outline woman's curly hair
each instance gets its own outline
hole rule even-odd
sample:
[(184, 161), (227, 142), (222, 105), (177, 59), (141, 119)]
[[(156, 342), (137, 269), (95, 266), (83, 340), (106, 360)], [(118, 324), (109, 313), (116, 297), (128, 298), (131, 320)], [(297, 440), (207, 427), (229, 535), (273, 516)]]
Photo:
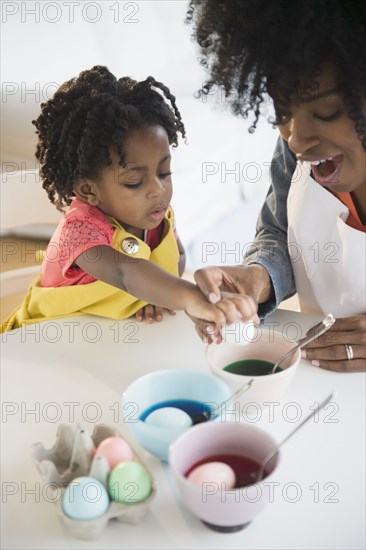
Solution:
[(37, 119), (31, 122), (37, 127), (38, 140), (35, 157), (40, 161), (40, 173), (50, 201), (61, 211), (72, 202), (74, 184), (81, 178), (97, 180), (99, 168), (112, 164), (110, 156), (110, 149), (113, 145), (120, 156), (120, 164), (124, 166), (123, 140), (131, 130), (157, 124), (162, 126), (168, 134), (169, 145), (178, 146), (178, 131), (185, 139), (185, 129), (174, 97), (167, 87), (150, 76), (143, 81), (138, 82), (128, 77), (118, 79), (104, 66), (95, 66), (89, 70), (82, 71), (79, 76), (62, 84), (51, 99), (41, 105), (41, 112)]
[(299, 89), (302, 83), (311, 82), (325, 60), (333, 62), (336, 70), (337, 86), (342, 95), (350, 118), (355, 121), (356, 129), (365, 149), (366, 145), (365, 103), (366, 89), (366, 3), (362, 0), (191, 0), (186, 16), (186, 22), (194, 24), (193, 36), (201, 48), (202, 57), (201, 62), (209, 71), (210, 76), (199, 93), (208, 95), (214, 87), (221, 86), (233, 112), (246, 118), (253, 111), (255, 120), (249, 131), (254, 131), (268, 93), (273, 97), (273, 89), (281, 91), (289, 87)]

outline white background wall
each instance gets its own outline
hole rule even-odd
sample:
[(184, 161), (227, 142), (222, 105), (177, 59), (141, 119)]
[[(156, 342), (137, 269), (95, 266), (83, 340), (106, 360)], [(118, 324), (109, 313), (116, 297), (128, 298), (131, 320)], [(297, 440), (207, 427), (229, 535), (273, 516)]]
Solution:
[[(34, 169), (35, 133), (31, 120), (37, 116), (40, 102), (48, 99), (59, 84), (96, 64), (104, 64), (118, 77), (127, 75), (139, 80), (151, 75), (165, 83), (176, 97), (187, 130), (188, 144), (181, 143), (173, 155), (174, 188), (173, 205), (177, 218), (177, 227), (188, 252), (188, 267), (192, 269), (201, 265), (238, 262), (244, 246), (253, 239), (256, 216), (269, 184), (268, 166), (278, 134), (264, 119), (254, 135), (248, 133), (249, 122), (235, 118), (229, 112), (221, 94), (217, 92), (205, 102), (193, 97), (206, 77), (198, 61), (198, 49), (190, 37), (193, 28), (184, 24), (187, 2), (182, 0), (146, 1), (119, 1), (37, 1), (1, 1), (2, 47), (2, 124), (1, 128), (3, 185), (9, 185), (10, 179), (3, 174), (17, 168)], [(25, 190), (18, 200), (29, 201)]]

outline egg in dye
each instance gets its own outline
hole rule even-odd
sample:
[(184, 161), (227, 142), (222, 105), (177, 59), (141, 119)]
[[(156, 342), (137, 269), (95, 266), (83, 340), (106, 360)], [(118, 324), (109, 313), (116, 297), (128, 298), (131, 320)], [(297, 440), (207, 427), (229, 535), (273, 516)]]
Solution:
[(188, 474), (187, 479), (191, 482), (200, 487), (205, 483), (214, 483), (220, 486), (220, 490), (230, 490), (234, 488), (236, 484), (236, 477), (233, 469), (228, 464), (221, 462), (208, 462), (195, 468)]
[(147, 416), (145, 420), (146, 423), (157, 427), (168, 428), (174, 429), (175, 428), (179, 428), (186, 429), (192, 425), (192, 420), (190, 416), (184, 411), (178, 408), (174, 407), (161, 407), (163, 408), (156, 409)]

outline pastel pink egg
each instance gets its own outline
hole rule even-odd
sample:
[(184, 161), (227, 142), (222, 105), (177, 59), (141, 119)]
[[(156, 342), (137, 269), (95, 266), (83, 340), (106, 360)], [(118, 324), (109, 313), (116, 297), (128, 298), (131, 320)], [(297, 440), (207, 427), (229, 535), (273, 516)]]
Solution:
[(219, 490), (229, 490), (234, 488), (236, 483), (236, 477), (233, 469), (228, 464), (221, 462), (207, 462), (209, 463), (202, 464), (194, 469), (187, 477), (189, 481), (201, 487), (205, 483), (214, 483), (219, 485)]
[(121, 462), (133, 460), (134, 456), (133, 450), (130, 446), (125, 440), (121, 438), (116, 436), (112, 436), (107, 438), (102, 441), (96, 450), (95, 455), (103, 456), (107, 461), (111, 469)]

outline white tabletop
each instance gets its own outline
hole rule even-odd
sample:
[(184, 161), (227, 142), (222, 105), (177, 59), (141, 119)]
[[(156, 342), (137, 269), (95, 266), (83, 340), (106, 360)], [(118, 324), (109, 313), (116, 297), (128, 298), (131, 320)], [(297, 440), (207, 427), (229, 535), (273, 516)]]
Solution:
[[(334, 402), (319, 414), (318, 421), (312, 420), (283, 447), (283, 456), (278, 471), (279, 486), (273, 487), (273, 500), (245, 530), (231, 534), (222, 534), (209, 530), (181, 504), (168, 466), (140, 448), (123, 422), (121, 396), (128, 384), (145, 373), (164, 368), (193, 368), (208, 372), (204, 344), (198, 339), (191, 322), (182, 312), (173, 317), (166, 316), (163, 322), (150, 326), (130, 320), (119, 322), (88, 316), (63, 319), (58, 322), (42, 323), (2, 335), (1, 370), (2, 411), (1, 447), (2, 469), (1, 547), (8, 549), (122, 548), (155, 549), (221, 549), (364, 549), (365, 542), (365, 375), (327, 372), (302, 361), (283, 401), (271, 410), (263, 409), (261, 418), (254, 419), (256, 424), (268, 430), (279, 441), (294, 427), (294, 418), (302, 419), (314, 405), (334, 390), (337, 394)], [(95, 424), (101, 422), (114, 426), (129, 439), (156, 479), (157, 494), (145, 519), (138, 526), (111, 521), (98, 541), (89, 542), (74, 538), (59, 522), (54, 505), (42, 492), (41, 480), (29, 453), (29, 445), (40, 440), (48, 448), (55, 442), (57, 425), (75, 421), (91, 433)], [(280, 323), (290, 337), (300, 337), (318, 318), (279, 309), (267, 322)]]

